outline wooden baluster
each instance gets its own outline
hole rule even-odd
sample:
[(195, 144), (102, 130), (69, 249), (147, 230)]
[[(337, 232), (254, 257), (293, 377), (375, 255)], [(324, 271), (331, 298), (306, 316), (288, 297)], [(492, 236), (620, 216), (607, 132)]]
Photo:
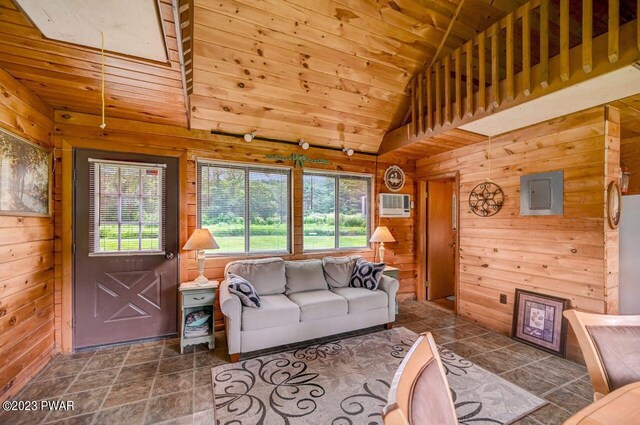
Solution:
[(486, 72), (485, 49), (485, 32), (481, 32), (477, 37), (478, 47), (478, 54), (479, 86), (478, 95), (479, 103), (478, 107), (484, 111), (486, 108)]
[(466, 113), (469, 117), (473, 115), (473, 99), (474, 95), (473, 88), (473, 40), (471, 40), (466, 43)]
[(539, 66), (540, 70), (540, 78), (542, 88), (547, 88), (549, 84), (549, 0), (540, 0), (540, 62)]
[(430, 131), (434, 128), (433, 117), (433, 99), (432, 94), (433, 96), (432, 89), (432, 69), (431, 67), (427, 70), (426, 77), (426, 90), (427, 112), (427, 127)]
[(529, 96), (531, 92), (531, 58), (530, 27), (530, 4), (526, 3), (523, 7), (522, 26), (522, 47), (523, 51), (522, 64), (522, 86), (524, 96)]
[(569, 51), (569, 27), (570, 23), (569, 6), (569, 0), (560, 0), (560, 77), (562, 81), (568, 81), (570, 74)]
[(609, 0), (608, 35), (608, 54), (609, 62), (612, 63), (617, 62), (619, 57), (619, 15), (620, 13), (619, 0)]
[(639, 51), (640, 49), (640, 0), (637, 1), (636, 14), (636, 18), (637, 26), (636, 30), (637, 42), (637, 47)]
[(461, 49), (459, 48), (454, 51), (455, 65), (455, 100), (456, 102), (455, 115), (453, 118), (462, 118), (462, 98), (461, 75)]
[(449, 123), (452, 121), (451, 116), (451, 56), (447, 55), (444, 60), (444, 106), (445, 108), (444, 113), (444, 117), (445, 123)]
[(506, 16), (506, 97), (511, 100), (515, 97), (514, 67), (514, 17), (512, 13)]
[(500, 27), (497, 23), (492, 26), (494, 31), (492, 36), (491, 43), (491, 56), (492, 98), (492, 104), (494, 107), (498, 107), (500, 103), (499, 76), (499, 39)]
[(592, 0), (583, 0), (582, 38), (582, 66), (583, 72), (588, 73), (592, 71), (593, 67), (593, 56), (592, 47), (593, 31), (592, 27), (593, 23), (593, 9)]
[(411, 132), (413, 135), (417, 135), (417, 124), (416, 120), (417, 114), (416, 107), (416, 75), (411, 80), (411, 120), (412, 118), (411, 125)]
[(436, 62), (434, 67), (435, 75), (435, 115), (436, 121), (434, 126), (443, 124), (442, 119), (442, 109), (441, 86), (441, 66), (440, 62)]
[(418, 109), (419, 113), (418, 118), (419, 127), (419, 132), (422, 133), (425, 131), (425, 122), (424, 99), (424, 86), (423, 84), (424, 74), (421, 72), (417, 74), (418, 82)]

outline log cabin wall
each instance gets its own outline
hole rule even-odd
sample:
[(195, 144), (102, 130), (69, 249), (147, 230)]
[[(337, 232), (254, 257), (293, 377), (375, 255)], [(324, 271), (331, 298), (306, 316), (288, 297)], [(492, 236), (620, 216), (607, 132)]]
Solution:
[[(0, 216), (0, 401), (12, 396), (51, 359), (54, 349), (54, 297), (53, 293), (54, 263), (53, 256), (54, 218)], [(50, 138), (53, 127), (53, 109), (4, 70), (0, 70), (0, 127), (47, 148), (51, 146)]]
[[(606, 136), (614, 124), (609, 125), (603, 106), (543, 123), (494, 138), (491, 142), (491, 178), (505, 190), (505, 203), (501, 211), (492, 217), (480, 217), (471, 212), (468, 205), (469, 194), (473, 187), (489, 176), (488, 141), (417, 161), (417, 180), (424, 179), (430, 175), (456, 171), (460, 171), (460, 297), (458, 301), (459, 314), (505, 333), (511, 332), (514, 297), (517, 288), (568, 298), (572, 308), (601, 313), (616, 310), (617, 263), (606, 259), (605, 254), (613, 253), (617, 246), (617, 232), (606, 229), (605, 194), (607, 185), (618, 173), (619, 138)], [(519, 210), (520, 203), (519, 188), (521, 175), (564, 169), (564, 216), (522, 217)], [(572, 334), (569, 338), (569, 356), (578, 360), (581, 355)], [(507, 305), (499, 302), (500, 294), (507, 294)]]
[[(375, 190), (376, 200), (375, 223), (388, 226), (398, 242), (386, 245), (386, 261), (400, 269), (400, 299), (415, 298), (414, 214), (409, 218), (379, 218), (377, 212), (377, 193), (386, 191), (383, 181), (384, 170), (391, 164), (400, 165), (406, 172), (407, 182), (402, 192), (414, 196), (415, 161), (391, 156), (376, 161), (376, 156), (355, 153), (351, 158), (340, 151), (315, 148), (303, 151), (296, 145), (255, 140), (248, 144), (241, 138), (213, 135), (208, 132), (118, 119), (107, 119), (107, 128), (103, 132), (99, 127), (100, 117), (77, 113), (56, 111), (54, 141), (57, 147), (62, 149), (61, 162), (56, 168), (62, 173), (65, 161), (71, 161), (70, 154), (66, 160), (64, 154), (74, 147), (179, 156), (181, 164), (180, 239), (182, 247), (196, 225), (196, 158), (262, 164), (277, 164), (274, 160), (266, 159), (266, 154), (275, 153), (286, 156), (291, 153), (303, 153), (311, 158), (323, 158), (331, 161), (331, 165), (314, 164), (306, 167), (339, 171), (377, 174)], [(347, 251), (309, 254), (302, 252), (302, 169), (294, 169), (293, 175), (294, 207), (293, 253), (283, 258), (288, 259), (319, 258), (325, 255), (339, 256), (354, 253)], [(205, 274), (212, 279), (222, 279), (225, 264), (240, 257), (225, 257), (207, 258)], [(197, 276), (197, 263), (193, 252), (181, 252), (181, 282)], [(65, 300), (63, 293), (70, 291), (70, 274), (65, 271), (65, 260), (59, 276), (65, 276), (56, 287), (57, 299)], [(70, 228), (62, 222), (56, 222), (56, 234), (70, 234)], [(222, 330), (224, 325), (218, 305), (216, 308), (216, 330)], [(356, 251), (372, 260), (374, 250)], [(71, 350), (70, 343), (62, 341), (63, 350)], [(61, 326), (70, 326), (66, 320), (60, 320)], [(58, 191), (65, 192), (65, 187), (59, 187)], [(62, 306), (62, 315), (68, 310)], [(66, 181), (61, 176), (62, 186)]]

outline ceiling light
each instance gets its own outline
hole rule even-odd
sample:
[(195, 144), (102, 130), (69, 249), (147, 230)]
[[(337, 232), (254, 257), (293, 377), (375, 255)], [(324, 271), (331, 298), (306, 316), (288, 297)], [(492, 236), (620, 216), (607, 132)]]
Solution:
[(244, 134), (244, 139), (246, 142), (250, 142), (255, 138), (256, 134), (256, 132), (251, 132), (253, 133), (248, 133)]
[(306, 150), (310, 147), (309, 143), (305, 141), (305, 140), (301, 138), (299, 142), (299, 146), (304, 150)]
[(345, 152), (347, 156), (352, 156), (354, 154), (354, 150), (350, 148), (345, 147), (344, 149), (343, 147), (343, 152)]

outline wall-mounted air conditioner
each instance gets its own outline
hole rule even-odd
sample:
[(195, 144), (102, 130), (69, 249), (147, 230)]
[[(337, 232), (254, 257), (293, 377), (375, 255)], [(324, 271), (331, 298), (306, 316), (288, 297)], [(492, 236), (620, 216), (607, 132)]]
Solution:
[(382, 193), (379, 195), (380, 217), (410, 217), (411, 213), (411, 204), (410, 195), (386, 193)]

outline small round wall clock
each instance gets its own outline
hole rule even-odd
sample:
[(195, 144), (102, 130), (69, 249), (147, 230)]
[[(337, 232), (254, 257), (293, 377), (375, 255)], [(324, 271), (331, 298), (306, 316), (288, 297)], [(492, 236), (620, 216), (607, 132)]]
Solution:
[(390, 191), (394, 192), (398, 192), (404, 187), (405, 183), (405, 174), (401, 168), (397, 166), (393, 165), (388, 168), (385, 172), (384, 177), (384, 181), (386, 186)]

